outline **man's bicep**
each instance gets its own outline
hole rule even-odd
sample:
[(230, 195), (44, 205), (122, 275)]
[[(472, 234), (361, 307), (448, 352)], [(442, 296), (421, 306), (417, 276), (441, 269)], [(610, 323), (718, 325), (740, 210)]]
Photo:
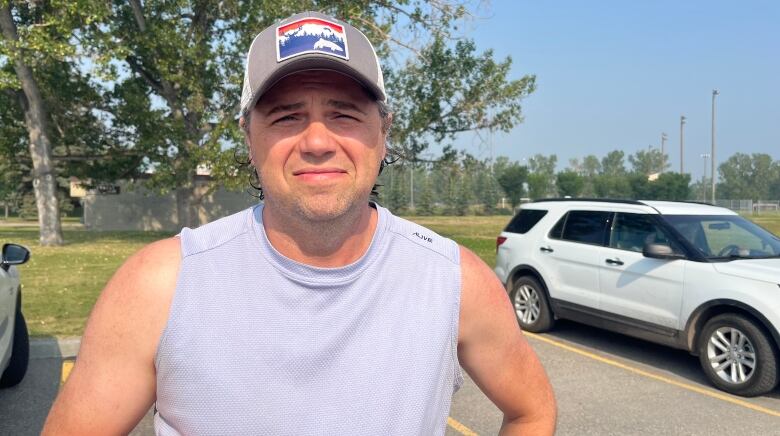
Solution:
[(80, 434), (99, 433), (127, 433), (141, 419), (155, 399), (156, 380), (154, 358), (158, 341), (165, 324), (176, 281), (180, 256), (178, 239), (169, 239), (149, 245), (131, 257), (113, 276), (99, 297), (87, 323), (76, 362), (68, 380), (59, 395), (50, 413), (44, 433), (65, 434), (76, 432)]
[(458, 353), (461, 364), (480, 388), (504, 413), (507, 418), (527, 417), (554, 412), (554, 401), (547, 377), (535, 353), (521, 333), (512, 306), (502, 285), (491, 269), (470, 251), (462, 248), (462, 296)]

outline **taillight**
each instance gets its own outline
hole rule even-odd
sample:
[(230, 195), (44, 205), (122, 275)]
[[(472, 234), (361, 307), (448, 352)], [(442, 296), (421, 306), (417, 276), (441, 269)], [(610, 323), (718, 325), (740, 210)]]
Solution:
[(507, 238), (502, 236), (498, 236), (496, 240), (496, 252), (498, 252), (498, 247), (504, 243), (507, 239)]

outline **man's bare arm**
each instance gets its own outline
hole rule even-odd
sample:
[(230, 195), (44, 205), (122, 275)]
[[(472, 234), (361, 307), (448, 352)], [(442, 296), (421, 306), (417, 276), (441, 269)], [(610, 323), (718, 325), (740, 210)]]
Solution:
[(543, 368), (535, 353), (522, 335), (511, 304), (502, 285), (492, 270), (470, 250), (461, 247), (462, 289), (458, 352), (460, 363), (483, 392), (505, 415), (500, 435), (526, 434), (531, 435), (550, 435), (555, 432), (556, 408), (553, 391)]
[(82, 338), (81, 347), (71, 375), (60, 392), (49, 414), (43, 431), (44, 435), (128, 434), (142, 418), (155, 400), (156, 380), (154, 358), (161, 333), (165, 325), (176, 281), (180, 260), (179, 238), (171, 238), (150, 244), (129, 258), (119, 269), (106, 286), (95, 305)]

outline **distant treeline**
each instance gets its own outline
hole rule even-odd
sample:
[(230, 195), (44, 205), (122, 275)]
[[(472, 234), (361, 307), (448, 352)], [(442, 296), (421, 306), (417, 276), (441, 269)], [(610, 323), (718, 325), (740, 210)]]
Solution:
[[(380, 177), (379, 202), (398, 213), (414, 213), (424, 215), (444, 213), (454, 215), (507, 213), (523, 201), (551, 197), (576, 197), (663, 200), (704, 200), (710, 198), (710, 179), (691, 181), (690, 174), (671, 173), (668, 160), (659, 150), (652, 149), (639, 151), (626, 157), (623, 151), (615, 150), (600, 158), (592, 154), (580, 159), (571, 159), (567, 168), (562, 171), (556, 171), (558, 160), (555, 154), (547, 156), (539, 154), (521, 162), (501, 157), (492, 162), (488, 159), (480, 160), (467, 153), (446, 153), (443, 158), (435, 161), (399, 161), (387, 167)], [(780, 161), (773, 161), (769, 155), (737, 153), (718, 166), (717, 199), (780, 199)]]

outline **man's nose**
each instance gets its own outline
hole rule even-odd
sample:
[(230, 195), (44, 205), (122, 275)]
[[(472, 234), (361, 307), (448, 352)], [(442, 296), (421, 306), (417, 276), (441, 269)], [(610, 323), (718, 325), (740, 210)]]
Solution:
[(335, 151), (336, 144), (328, 128), (321, 121), (314, 121), (309, 124), (304, 132), (300, 145), (301, 152), (317, 156), (321, 156)]

